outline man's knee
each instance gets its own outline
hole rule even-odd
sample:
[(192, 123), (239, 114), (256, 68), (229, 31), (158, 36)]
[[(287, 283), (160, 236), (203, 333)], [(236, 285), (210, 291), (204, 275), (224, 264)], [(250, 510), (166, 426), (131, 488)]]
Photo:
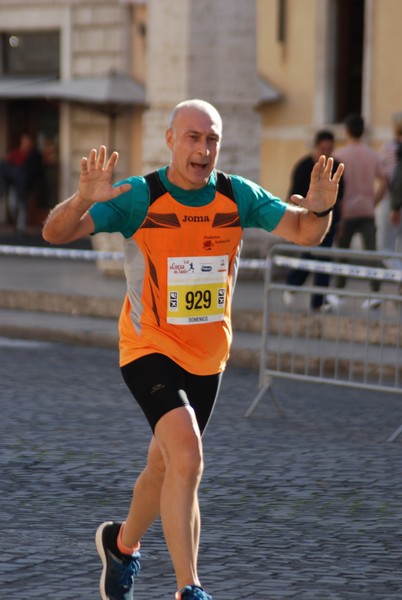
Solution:
[(168, 459), (168, 468), (173, 469), (176, 474), (187, 481), (196, 481), (201, 479), (204, 467), (201, 444), (201, 440), (195, 439), (194, 443), (184, 446), (181, 450), (170, 455)]
[(202, 441), (195, 414), (192, 408), (188, 407), (181, 407), (169, 412), (161, 418), (156, 427), (155, 432), (155, 437), (157, 441), (167, 469), (173, 469), (175, 473), (186, 478), (198, 478), (202, 474), (203, 464)]

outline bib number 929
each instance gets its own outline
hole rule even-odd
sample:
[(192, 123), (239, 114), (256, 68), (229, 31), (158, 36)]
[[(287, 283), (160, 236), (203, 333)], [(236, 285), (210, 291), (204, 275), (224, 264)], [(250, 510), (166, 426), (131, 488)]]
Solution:
[(204, 290), (187, 291), (185, 296), (186, 308), (188, 311), (195, 310), (208, 309), (211, 305), (211, 291), (207, 289)]

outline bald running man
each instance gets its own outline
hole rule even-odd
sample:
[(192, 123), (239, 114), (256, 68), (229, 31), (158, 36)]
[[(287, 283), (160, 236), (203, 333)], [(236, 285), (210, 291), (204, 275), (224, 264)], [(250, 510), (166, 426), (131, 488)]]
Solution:
[[(112, 185), (113, 170), (119, 157), (116, 151), (108, 157), (105, 146), (91, 150), (82, 163), (77, 193), (51, 210), (43, 229), (43, 238), (51, 244), (63, 244), (97, 232), (120, 232), (124, 238), (127, 291), (119, 322), (120, 366), (123, 378), (149, 423), (152, 433), (146, 466), (135, 482), (131, 504), (124, 522), (104, 522), (96, 531), (96, 545), (103, 564), (100, 586), (102, 600), (133, 600), (135, 579), (140, 569), (140, 541), (154, 520), (160, 515), (164, 535), (177, 580), (176, 600), (211, 600), (212, 596), (203, 589), (197, 570), (200, 529), (198, 490), (203, 470), (203, 450), (202, 437), (212, 412), (232, 342), (231, 307), (243, 229), (256, 226), (298, 244), (309, 246), (320, 244), (329, 227), (344, 165), (332, 173), (333, 159), (320, 156), (312, 171), (310, 186), (305, 198), (294, 194), (291, 205), (282, 201), (255, 183), (239, 176), (226, 174), (216, 169), (222, 138), (222, 119), (216, 108), (201, 99), (183, 101), (174, 108), (165, 136), (171, 155), (170, 163), (145, 177), (133, 176)], [(121, 449), (126, 453), (129, 440)]]

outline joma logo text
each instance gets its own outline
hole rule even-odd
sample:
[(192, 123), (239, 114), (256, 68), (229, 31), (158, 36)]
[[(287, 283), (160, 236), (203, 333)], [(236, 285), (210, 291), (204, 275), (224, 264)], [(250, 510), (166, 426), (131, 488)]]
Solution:
[(208, 216), (200, 216), (184, 215), (182, 222), (209, 222), (210, 220)]

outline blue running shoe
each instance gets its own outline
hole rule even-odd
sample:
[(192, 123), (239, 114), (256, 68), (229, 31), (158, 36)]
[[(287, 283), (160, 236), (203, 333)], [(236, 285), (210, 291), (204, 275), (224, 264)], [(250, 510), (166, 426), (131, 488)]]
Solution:
[(181, 590), (176, 595), (176, 600), (212, 600), (212, 596), (206, 593), (201, 587), (193, 585), (187, 585)]
[(133, 600), (134, 584), (134, 577), (138, 575), (140, 568), (139, 560), (140, 556), (139, 551), (131, 555), (122, 554), (117, 547), (117, 538), (122, 523), (112, 522), (105, 522), (98, 527), (96, 534), (96, 547), (102, 561), (103, 569), (100, 581), (100, 592), (102, 600)]

